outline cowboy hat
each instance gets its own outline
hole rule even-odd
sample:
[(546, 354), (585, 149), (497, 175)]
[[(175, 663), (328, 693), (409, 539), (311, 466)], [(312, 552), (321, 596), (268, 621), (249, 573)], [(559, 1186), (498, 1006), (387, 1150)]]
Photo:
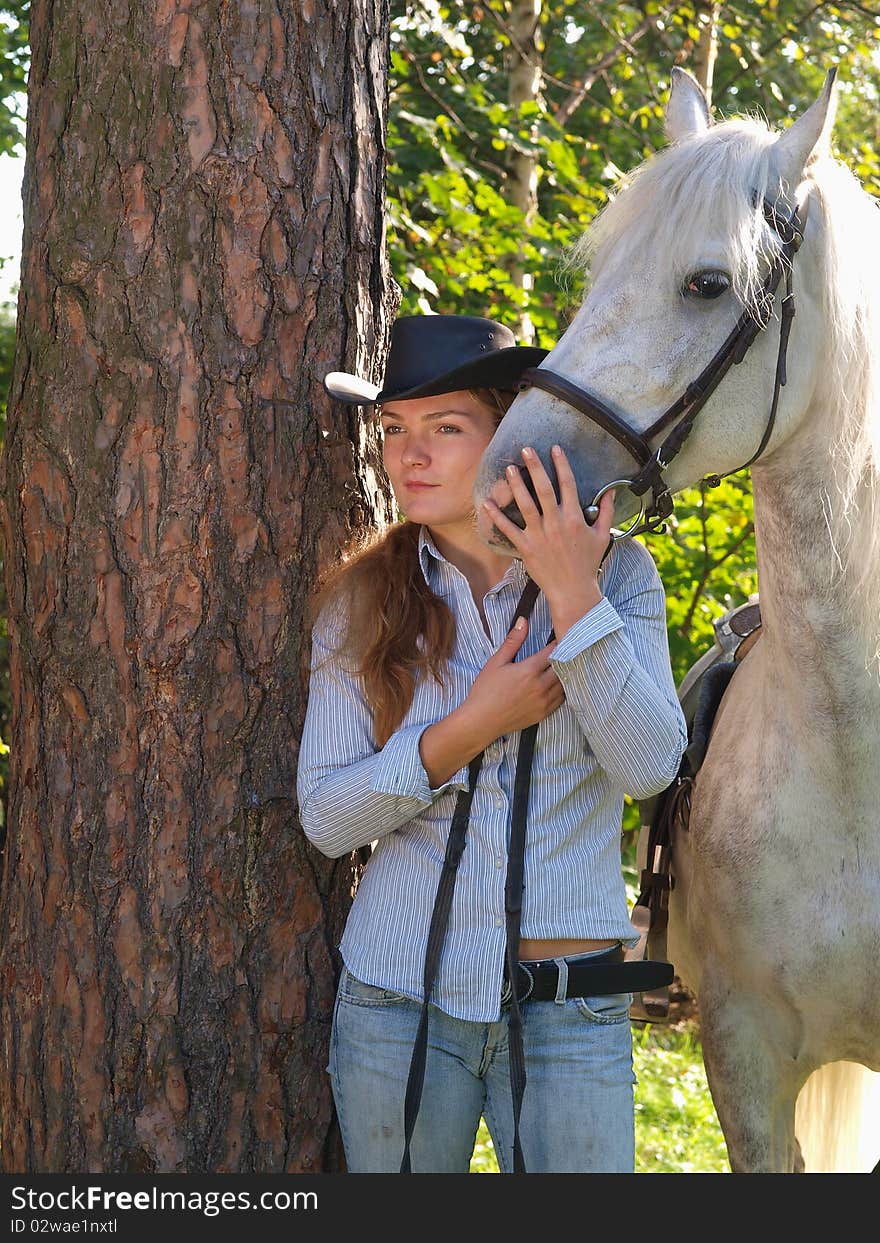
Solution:
[(378, 386), (358, 376), (341, 372), (329, 372), (323, 380), (326, 391), (337, 400), (351, 404), (371, 405), (428, 396), (475, 387), (492, 387), (513, 390), (523, 371), (540, 363), (549, 352), (543, 349), (517, 346), (511, 330), (500, 323), (479, 317), (450, 315), (401, 316), (394, 322), (384, 377)]

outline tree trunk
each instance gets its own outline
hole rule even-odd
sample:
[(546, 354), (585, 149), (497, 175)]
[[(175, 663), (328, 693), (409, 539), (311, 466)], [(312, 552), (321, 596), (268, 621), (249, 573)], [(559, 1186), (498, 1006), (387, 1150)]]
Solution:
[[(542, 54), (539, 43), (542, 0), (512, 0), (508, 26), (511, 39), (508, 102), (516, 112), (523, 104), (537, 102), (542, 84)], [(530, 227), (537, 211), (538, 161), (533, 153), (514, 147), (509, 162), (509, 174), (505, 192), (506, 200), (524, 212), (524, 228)], [(519, 254), (511, 266), (512, 282), (528, 296), (534, 287), (534, 278)], [(535, 331), (528, 309), (521, 312), (518, 334), (521, 344), (532, 344), (535, 339)], [(532, 137), (536, 136), (537, 130), (533, 120), (527, 127)]]
[(382, 255), (388, 0), (198, 5), (34, 1), (32, 11), (21, 305), (1, 480), (13, 706), (8, 848), (0, 911), (3, 1058), (0, 1067), (0, 1158), (5, 1172), (296, 1172), (338, 1168), (340, 1158), (325, 1067), (334, 987), (333, 949), (350, 899), (352, 860), (327, 861), (308, 846), (296, 821), (295, 769), (305, 701), (309, 636), (303, 606), (315, 569), (353, 531), (391, 515), (375, 470), (375, 449), (357, 415), (331, 406), (319, 381), (334, 366), (371, 374), (386, 345), (390, 288)]

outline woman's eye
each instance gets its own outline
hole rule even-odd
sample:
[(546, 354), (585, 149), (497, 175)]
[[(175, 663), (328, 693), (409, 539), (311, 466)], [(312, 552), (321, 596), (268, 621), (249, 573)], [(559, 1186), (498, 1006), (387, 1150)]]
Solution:
[[(401, 425), (389, 425), (383, 426), (382, 431), (384, 436), (388, 437), (405, 430)], [(451, 432), (459, 434), (461, 430), (457, 425), (438, 425), (437, 430), (444, 433)]]
[(685, 296), (710, 300), (718, 297), (725, 293), (730, 287), (731, 282), (728, 274), (720, 270), (709, 269), (696, 272), (689, 276), (685, 282), (682, 291)]

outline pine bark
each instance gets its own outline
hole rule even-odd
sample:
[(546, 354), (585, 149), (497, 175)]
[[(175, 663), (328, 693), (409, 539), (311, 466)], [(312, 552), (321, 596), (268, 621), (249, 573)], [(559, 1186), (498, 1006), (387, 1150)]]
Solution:
[(12, 746), (7, 850), (0, 909), (0, 1162), (5, 1172), (294, 1172), (338, 1169), (340, 1152), (325, 1069), (334, 989), (334, 948), (351, 895), (352, 860), (327, 861), (308, 845), (296, 820), (295, 763), (306, 699), (309, 634), (303, 604), (317, 567), (355, 530), (390, 517), (374, 444), (355, 412), (330, 405), (320, 379), (339, 366), (371, 376), (384, 351), (392, 306), (382, 250), (388, 0), (180, 4), (33, 0), (19, 330), (0, 485), (11, 654)]

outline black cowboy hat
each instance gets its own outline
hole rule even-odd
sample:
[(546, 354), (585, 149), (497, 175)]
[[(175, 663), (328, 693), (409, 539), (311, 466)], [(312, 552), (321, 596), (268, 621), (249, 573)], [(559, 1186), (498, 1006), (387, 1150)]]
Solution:
[(358, 376), (340, 372), (328, 373), (323, 380), (326, 391), (335, 399), (351, 404), (371, 405), (405, 399), (430, 396), (474, 387), (491, 387), (514, 390), (523, 370), (537, 365), (547, 356), (548, 350), (517, 346), (511, 330), (500, 323), (479, 317), (448, 315), (418, 315), (398, 317), (392, 328), (391, 343), (382, 384), (377, 386)]

